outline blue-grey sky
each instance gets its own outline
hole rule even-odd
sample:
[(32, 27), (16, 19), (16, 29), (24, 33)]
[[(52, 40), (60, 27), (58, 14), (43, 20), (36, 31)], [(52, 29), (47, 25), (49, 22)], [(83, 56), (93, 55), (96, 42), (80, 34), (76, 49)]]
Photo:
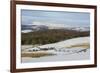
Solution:
[(25, 25), (31, 24), (36, 21), (39, 22), (45, 22), (58, 24), (62, 24), (74, 26), (78, 25), (81, 26), (89, 26), (90, 24), (90, 13), (82, 12), (74, 12), (60, 11), (51, 11), (37, 10), (26, 10), (22, 9), (21, 12), (21, 18), (22, 24), (27, 24)]

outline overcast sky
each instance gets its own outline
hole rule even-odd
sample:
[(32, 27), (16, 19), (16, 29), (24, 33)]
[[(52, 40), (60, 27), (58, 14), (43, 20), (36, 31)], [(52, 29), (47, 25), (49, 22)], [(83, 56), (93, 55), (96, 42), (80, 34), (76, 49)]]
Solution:
[(32, 24), (34, 22), (46, 22), (56, 24), (61, 24), (75, 26), (89, 26), (90, 24), (90, 13), (83, 12), (79, 13), (81, 12), (73, 12), (59, 11), (46, 11), (40, 10), (42, 11), (38, 10), (26, 10), (22, 9), (21, 12), (21, 18), (22, 24), (27, 24), (25, 25)]

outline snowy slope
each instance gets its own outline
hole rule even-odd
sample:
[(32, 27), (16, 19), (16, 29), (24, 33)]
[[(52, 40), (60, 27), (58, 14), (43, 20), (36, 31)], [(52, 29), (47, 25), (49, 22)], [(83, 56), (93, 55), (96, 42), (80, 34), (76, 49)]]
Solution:
[(68, 47), (72, 45), (82, 44), (85, 43), (89, 43), (90, 39), (89, 37), (77, 37), (79, 38), (75, 38), (71, 39), (58, 42), (56, 43), (43, 45), (38, 47), (44, 48), (53, 47), (57, 48)]

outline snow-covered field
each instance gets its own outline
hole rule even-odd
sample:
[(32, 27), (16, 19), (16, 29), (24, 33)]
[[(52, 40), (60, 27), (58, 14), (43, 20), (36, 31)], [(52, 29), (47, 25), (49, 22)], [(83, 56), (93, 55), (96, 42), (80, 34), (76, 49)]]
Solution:
[[(67, 61), (71, 60), (69, 61), (74, 60), (85, 60), (90, 58), (90, 48), (89, 44), (90, 46), (90, 41), (89, 37), (77, 37), (79, 38), (75, 38), (67, 40), (62, 41), (55, 43), (43, 45), (37, 47), (26, 49), (23, 51), (21, 52), (24, 53), (33, 53), (37, 52), (37, 53), (42, 51), (43, 52), (44, 51), (45, 52), (54, 54), (55, 55), (48, 56), (34, 57), (22, 57), (22, 63), (38, 62), (47, 62), (51, 61), (49, 62), (54, 61)], [(47, 48), (49, 48), (52, 47), (55, 49), (49, 50), (49, 49), (45, 51), (45, 50), (42, 49)], [(38, 51), (33, 51), (33, 50), (37, 50)]]

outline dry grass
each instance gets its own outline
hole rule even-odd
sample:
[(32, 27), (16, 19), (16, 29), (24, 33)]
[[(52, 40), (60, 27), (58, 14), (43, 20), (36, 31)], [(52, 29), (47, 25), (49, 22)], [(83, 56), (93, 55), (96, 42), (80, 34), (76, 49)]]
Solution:
[(44, 52), (34, 52), (28, 53), (30, 52), (26, 53), (28, 52), (23, 52), (21, 55), (21, 57), (29, 57), (36, 58), (46, 56), (50, 56), (55, 54)]
[(73, 48), (77, 47), (86, 48), (90, 48), (90, 44), (88, 43), (82, 43), (84, 44), (80, 44), (72, 45), (68, 47), (65, 48)]

